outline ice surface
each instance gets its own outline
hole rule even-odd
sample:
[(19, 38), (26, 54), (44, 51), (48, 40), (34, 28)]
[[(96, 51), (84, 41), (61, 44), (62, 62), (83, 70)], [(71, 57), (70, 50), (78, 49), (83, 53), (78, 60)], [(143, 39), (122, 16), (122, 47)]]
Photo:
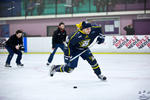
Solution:
[[(139, 91), (150, 91), (150, 55), (142, 54), (128, 54), (130, 55), (124, 54), (96, 54), (94, 55), (98, 62), (101, 68), (102, 72), (109, 79), (105, 82), (99, 80), (93, 72), (92, 69), (88, 63), (80, 58), (77, 68), (71, 73), (56, 73), (53, 78), (49, 76), (49, 67), (45, 66), (49, 55), (45, 54), (24, 54), (23, 56), (22, 63), (24, 63), (24, 68), (18, 67), (15, 65), (16, 54), (13, 58), (11, 64), (13, 68), (5, 68), (4, 66), (7, 55), (0, 54), (0, 100), (140, 100), (139, 97), (140, 96)], [(52, 64), (64, 64), (63, 55), (59, 54), (54, 57)], [(76, 86), (79, 88), (75, 89), (72, 87)]]

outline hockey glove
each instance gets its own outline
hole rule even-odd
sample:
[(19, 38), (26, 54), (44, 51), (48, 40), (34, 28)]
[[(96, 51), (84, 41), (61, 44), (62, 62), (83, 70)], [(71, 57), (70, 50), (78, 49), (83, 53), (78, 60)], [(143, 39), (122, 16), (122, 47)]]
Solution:
[(20, 46), (19, 49), (19, 50), (24, 51), (25, 47), (24, 49), (24, 46)]
[(97, 45), (98, 44), (104, 43), (105, 39), (105, 36), (102, 35), (98, 37), (96, 43), (97, 41)]
[(65, 56), (65, 63), (68, 63), (66, 64), (70, 63), (70, 61), (72, 57), (70, 56), (66, 56), (65, 54), (64, 58)]

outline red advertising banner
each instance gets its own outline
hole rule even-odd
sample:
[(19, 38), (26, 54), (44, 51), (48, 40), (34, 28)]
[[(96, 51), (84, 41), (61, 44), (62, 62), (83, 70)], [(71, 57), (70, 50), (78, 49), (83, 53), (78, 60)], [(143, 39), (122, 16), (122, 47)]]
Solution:
[(146, 46), (150, 48), (150, 37), (146, 35), (141, 38), (137, 38), (139, 37), (135, 35), (130, 38), (126, 36), (124, 36), (120, 38), (116, 37), (118, 36), (113, 36), (113, 44), (116, 48), (120, 49), (119, 48), (125, 47), (124, 46), (128, 48), (129, 49), (134, 47), (135, 46), (139, 49), (140, 49)]

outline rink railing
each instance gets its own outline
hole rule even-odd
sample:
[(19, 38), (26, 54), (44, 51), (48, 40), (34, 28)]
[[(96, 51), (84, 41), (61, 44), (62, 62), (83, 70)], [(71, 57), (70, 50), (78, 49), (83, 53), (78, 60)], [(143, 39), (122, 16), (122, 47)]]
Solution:
[[(130, 36), (106, 36), (105, 41), (104, 43), (99, 45), (100, 44), (95, 44), (91, 49), (91, 51), (95, 54), (150, 54), (150, 35), (132, 35)], [(50, 37), (26, 37), (28, 38), (24, 38), (25, 53), (28, 54), (49, 54), (53, 51), (52, 48), (52, 38)], [(3, 48), (3, 49), (4, 50), (0, 49), (0, 54), (8, 52)], [(63, 54), (63, 53), (59, 48), (56, 53), (57, 54)]]

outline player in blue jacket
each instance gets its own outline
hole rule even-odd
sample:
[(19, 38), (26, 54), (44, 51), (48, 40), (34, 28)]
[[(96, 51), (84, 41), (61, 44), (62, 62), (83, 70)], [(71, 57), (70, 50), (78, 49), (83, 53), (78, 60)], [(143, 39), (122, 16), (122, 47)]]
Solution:
[[(101, 74), (101, 71), (99, 66), (96, 60), (88, 47), (94, 40), (97, 36), (98, 37), (96, 42), (99, 44), (103, 43), (105, 39), (103, 35), (102, 34), (101, 28), (100, 26), (96, 26), (89, 24), (91, 23), (86, 23), (84, 20), (82, 23), (78, 25), (78, 31), (74, 33), (69, 35), (67, 41), (66, 39), (67, 47), (65, 49), (65, 59), (66, 64), (62, 65), (52, 65), (50, 71), (50, 76), (53, 76), (55, 72), (65, 72), (69, 73), (71, 72), (77, 67), (79, 56), (78, 55), (82, 52), (85, 51), (85, 52), (80, 55), (84, 60), (88, 60), (87, 61), (91, 66), (95, 73), (98, 77), (98, 78), (102, 80), (106, 80), (106, 77)], [(70, 60), (75, 57), (76, 57), (77, 55), (78, 57), (73, 60)]]

